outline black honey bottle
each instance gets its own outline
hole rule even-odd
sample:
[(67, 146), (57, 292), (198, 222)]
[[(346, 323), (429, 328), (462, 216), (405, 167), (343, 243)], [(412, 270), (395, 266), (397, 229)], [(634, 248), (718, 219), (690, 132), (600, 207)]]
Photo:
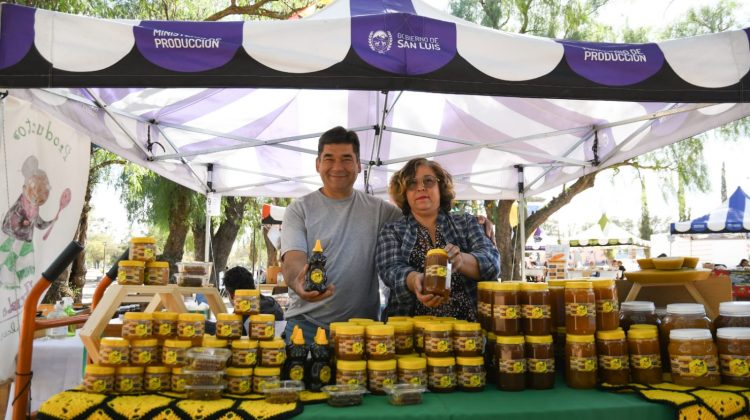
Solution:
[(322, 293), (326, 290), (327, 284), (327, 277), (325, 268), (326, 260), (320, 240), (316, 240), (316, 243), (308, 262), (309, 266), (305, 279), (304, 288), (305, 291), (317, 291)]

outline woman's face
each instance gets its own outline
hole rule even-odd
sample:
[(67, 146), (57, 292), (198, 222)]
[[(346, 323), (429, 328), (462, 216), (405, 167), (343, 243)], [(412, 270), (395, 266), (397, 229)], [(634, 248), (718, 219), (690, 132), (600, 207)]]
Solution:
[(415, 177), (407, 181), (407, 185), (406, 198), (413, 214), (426, 217), (437, 216), (440, 204), (440, 192), (438, 183), (440, 182), (437, 178), (434, 171), (428, 165), (421, 165), (417, 167)]

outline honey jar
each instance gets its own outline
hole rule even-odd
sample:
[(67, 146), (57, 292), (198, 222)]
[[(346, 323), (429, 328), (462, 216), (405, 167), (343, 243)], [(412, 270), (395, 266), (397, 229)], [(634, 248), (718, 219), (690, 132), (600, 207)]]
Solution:
[(414, 328), (414, 343), (415, 351), (420, 354), (424, 353), (424, 329), (426, 325), (432, 323), (431, 319), (424, 319), (420, 320), (415, 317)]
[(619, 302), (615, 285), (615, 280), (611, 279), (606, 279), (602, 280), (592, 281), (596, 304), (596, 329), (608, 331), (618, 329), (620, 321), (620, 315)]
[(424, 348), (425, 354), (429, 357), (453, 357), (453, 352), (452, 325), (444, 323), (436, 323), (429, 323), (424, 326)]
[(171, 368), (170, 390), (174, 392), (180, 392), (180, 393), (185, 391), (185, 386), (187, 382), (187, 374), (184, 373), (183, 368), (179, 367)]
[(630, 361), (632, 382), (643, 384), (653, 384), (662, 382), (662, 363), (657, 331), (650, 328), (632, 328), (631, 326), (627, 334), (629, 355)]
[(601, 381), (608, 384), (615, 385), (623, 385), (629, 383), (629, 353), (624, 331), (620, 329), (605, 331), (598, 331), (596, 334), (596, 339), (598, 359), (598, 370)]
[(521, 333), (521, 312), (520, 289), (520, 283), (516, 282), (500, 282), (491, 286), (492, 294), (492, 330), (495, 335), (500, 336), (514, 336)]
[(253, 369), (251, 368), (230, 367), (225, 369), (227, 384), (227, 391), (232, 394), (242, 395), (250, 393), (252, 390), (252, 383)]
[(117, 283), (120, 285), (142, 285), (144, 282), (145, 262), (141, 261), (124, 260), (118, 262)]
[(154, 392), (169, 391), (171, 384), (170, 368), (165, 366), (148, 366), (145, 368), (144, 379), (144, 390), (150, 392)]
[(365, 346), (364, 327), (360, 325), (351, 324), (337, 326), (335, 330), (336, 349), (335, 353), (337, 360), (347, 360), (352, 361), (364, 359), (364, 350)]
[(409, 321), (391, 321), (390, 318), (387, 325), (391, 325), (394, 329), (395, 349), (396, 355), (404, 355), (414, 353), (413, 326), (413, 322)]
[(457, 384), (459, 389), (464, 391), (473, 392), (482, 391), (486, 385), (486, 376), (484, 364), (484, 359), (481, 357), (456, 357), (457, 369)]
[(425, 273), (423, 281), (423, 294), (431, 294), (442, 297), (446, 299), (450, 297), (450, 290), (451, 286), (447, 268), (448, 258), (447, 252), (441, 248), (436, 248), (428, 251), (425, 258)]
[(477, 316), (482, 329), (487, 330), (491, 329), (492, 307), (492, 292), (490, 288), (492, 283), (498, 283), (494, 281), (482, 281), (477, 283)]
[(336, 364), (336, 384), (339, 385), (347, 384), (352, 385), (360, 385), (365, 386), (367, 383), (367, 362), (363, 360), (338, 360)]
[(709, 387), (721, 385), (721, 377), (718, 359), (718, 348), (714, 345), (710, 329), (671, 329), (669, 338), (670, 342), (668, 347), (673, 382), (678, 385), (697, 387)]
[(249, 316), (250, 322), (250, 338), (263, 341), (269, 340), (273, 340), (275, 336), (275, 316), (271, 314), (258, 314)]
[(229, 340), (218, 338), (215, 336), (208, 335), (204, 335), (202, 343), (202, 347), (211, 348), (227, 348), (229, 344)]
[(126, 367), (120, 367), (116, 368), (115, 375), (114, 390), (119, 393), (126, 394), (135, 393), (139, 393), (143, 391), (143, 378), (144, 368), (139, 366), (128, 366)]
[(254, 393), (262, 393), (265, 387), (272, 386), (277, 386), (280, 381), (281, 369), (276, 367), (256, 367), (253, 372), (252, 387)]
[(453, 343), (456, 356), (461, 357), (475, 357), (482, 356), (484, 341), (479, 323), (455, 323), (453, 326)]
[(178, 315), (177, 328), (177, 337), (181, 339), (200, 339), (203, 337), (205, 330), (205, 317), (203, 314), (193, 313), (181, 313)]
[(136, 339), (143, 339), (151, 337), (153, 332), (152, 327), (152, 313), (136, 312), (126, 312), (123, 316), (122, 337), (129, 340)]
[(368, 378), (368, 388), (371, 393), (378, 395), (385, 395), (385, 388), (393, 385), (397, 383), (397, 363), (395, 359), (389, 360), (367, 360)]
[(735, 386), (750, 387), (750, 328), (730, 327), (717, 329), (717, 341), (721, 372), (722, 383)]
[(581, 335), (567, 334), (566, 339), (566, 381), (569, 387), (578, 389), (595, 388), (597, 380), (597, 361), (594, 335)]
[[(565, 326), (566, 319), (565, 310), (565, 280), (549, 280), (548, 285), (551, 297), (551, 307), (552, 319), (554, 328)], [(554, 333), (554, 330), (550, 331)]]
[(495, 350), (498, 369), (498, 388), (505, 391), (520, 391), (525, 389), (525, 374), (527, 368), (525, 354), (525, 341), (524, 336), (497, 336)]
[(231, 362), (232, 366), (237, 367), (253, 367), (257, 364), (258, 345), (258, 341), (245, 338), (232, 341), (231, 346), (232, 351)]
[(566, 319), (565, 326), (568, 335), (594, 335), (596, 328), (596, 303), (592, 283), (588, 281), (567, 281), (565, 285), (565, 307)]
[(260, 291), (256, 289), (239, 289), (235, 290), (233, 302), (234, 313), (241, 315), (255, 315), (260, 314)]
[(552, 299), (547, 283), (522, 283), (521, 290), (522, 316), (522, 329), (525, 335), (549, 335), (552, 327), (551, 305)]
[[(702, 304), (688, 303), (680, 303), (676, 304), (668, 304), (666, 308), (666, 314), (662, 320), (660, 327), (660, 342), (663, 360), (663, 362), (665, 357), (669, 357), (667, 350), (669, 342), (670, 332), (674, 329), (708, 329), (714, 332), (713, 322), (706, 316), (705, 308)], [(671, 369), (671, 363), (664, 363), (664, 371), (669, 372)]]
[(427, 360), (419, 357), (404, 357), (397, 360), (398, 370), (397, 375), (398, 383), (410, 383), (410, 384), (426, 386), (427, 384), (427, 372), (426, 370)]
[(428, 357), (427, 362), (428, 388), (433, 392), (442, 393), (447, 392), (451, 392), (455, 389), (456, 385), (455, 358), (451, 357)]
[(165, 340), (162, 349), (162, 363), (172, 368), (185, 366), (187, 363), (187, 350), (192, 346), (192, 342), (188, 340)]
[(167, 285), (169, 282), (169, 263), (161, 261), (153, 261), (145, 263), (145, 268), (144, 285)]
[(90, 364), (86, 366), (83, 384), (83, 388), (87, 392), (103, 394), (107, 394), (113, 392), (115, 368), (111, 367), (95, 365), (96, 364)]
[(553, 339), (551, 335), (543, 336), (526, 336), (525, 357), (526, 357), (528, 374), (528, 387), (532, 389), (550, 389), (554, 387), (555, 381), (555, 365), (553, 343)]
[(158, 343), (157, 339), (145, 339), (141, 340), (131, 340), (130, 359), (130, 363), (133, 365), (142, 366), (154, 364), (158, 361), (157, 355), (158, 347)]
[(632, 324), (648, 324), (658, 326), (662, 323), (656, 314), (654, 303), (649, 301), (630, 301), (621, 303), (620, 326), (626, 333)]
[(178, 314), (174, 312), (153, 312), (152, 329), (153, 337), (164, 339), (172, 338), (176, 336)]
[(259, 342), (260, 360), (260, 366), (267, 367), (281, 367), (286, 359), (286, 353), (284, 340), (280, 339), (275, 339), (277, 340), (263, 341)]
[(719, 306), (719, 316), (715, 321), (715, 327), (717, 328), (737, 327), (746, 328), (750, 327), (750, 302), (746, 301), (732, 301), (728, 302), (721, 302)]
[(372, 324), (365, 327), (366, 341), (367, 358), (371, 360), (389, 360), (395, 358), (395, 328), (391, 325), (386, 325)]
[(130, 241), (129, 256), (130, 260), (146, 262), (154, 261), (156, 256), (156, 239), (152, 237), (133, 237)]
[(129, 341), (121, 338), (109, 337), (101, 338), (99, 352), (99, 364), (102, 366), (114, 367), (127, 365), (129, 361)]
[(225, 313), (216, 314), (216, 337), (230, 340), (236, 340), (240, 338), (242, 334), (242, 317), (241, 315)]

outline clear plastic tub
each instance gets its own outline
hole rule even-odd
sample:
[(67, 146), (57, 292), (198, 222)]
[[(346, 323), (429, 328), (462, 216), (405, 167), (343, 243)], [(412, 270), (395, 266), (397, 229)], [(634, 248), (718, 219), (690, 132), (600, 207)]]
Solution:
[(187, 273), (176, 273), (175, 276), (176, 282), (179, 287), (208, 287), (210, 280), (210, 275), (199, 275)]
[(212, 371), (220, 371), (226, 368), (228, 359), (231, 355), (231, 350), (223, 348), (195, 347), (197, 348), (192, 348), (187, 351), (187, 369), (194, 370), (199, 370), (203, 371), (207, 370)]
[(203, 276), (210, 276), (213, 263), (209, 262), (178, 262), (176, 263), (178, 270), (178, 272), (192, 275)]
[(185, 385), (186, 399), (205, 400), (213, 400), (222, 398), (222, 394), (225, 387), (224, 383), (219, 385)]
[(265, 401), (272, 404), (283, 404), (294, 403), (299, 399), (299, 395), (302, 390), (304, 390), (304, 386), (303, 382), (294, 380), (284, 380), (277, 383), (272, 383), (268, 386), (264, 386), (262, 391), (265, 395)]
[(388, 400), (390, 404), (398, 406), (421, 404), (422, 402), (422, 394), (426, 391), (426, 386), (408, 383), (403, 383), (384, 387), (384, 391), (388, 396)]
[(356, 384), (342, 384), (340, 385), (330, 385), (322, 387), (322, 391), (327, 394), (328, 398), (327, 403), (333, 407), (342, 407), (362, 405), (363, 395), (367, 392), (364, 386)]
[(210, 371), (208, 370), (196, 370), (182, 369), (185, 376), (185, 385), (200, 386), (219, 385), (223, 383), (224, 370), (218, 370)]

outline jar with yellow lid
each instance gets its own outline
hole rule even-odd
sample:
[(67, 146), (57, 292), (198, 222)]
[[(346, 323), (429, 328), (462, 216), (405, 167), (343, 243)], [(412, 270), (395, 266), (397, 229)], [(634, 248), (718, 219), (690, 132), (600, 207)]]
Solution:
[(552, 299), (547, 283), (522, 283), (521, 288), (521, 293), (522, 329), (525, 335), (547, 335), (551, 332), (552, 324), (551, 305)]
[(153, 261), (145, 263), (145, 268), (144, 285), (167, 285), (169, 282), (169, 263), (162, 261)]
[(527, 383), (529, 388), (534, 389), (550, 389), (554, 387), (555, 379), (555, 364), (553, 344), (553, 340), (551, 335), (543, 335), (541, 336), (525, 336), (525, 355), (527, 363), (528, 377)]
[(114, 387), (115, 392), (126, 394), (135, 393), (139, 393), (143, 391), (143, 378), (144, 368), (140, 366), (129, 366), (116, 368)]
[(188, 375), (184, 372), (182, 367), (176, 367), (171, 369), (171, 374), (170, 387), (171, 391), (181, 393), (185, 391), (185, 386), (187, 383)]
[(594, 335), (583, 335), (567, 334), (566, 339), (566, 383), (571, 388), (583, 389), (594, 388), (597, 382), (597, 356)]
[(457, 323), (453, 325), (453, 339), (455, 354), (459, 357), (478, 357), (482, 356), (484, 345), (484, 340), (479, 323)]
[(213, 348), (226, 348), (230, 345), (228, 340), (211, 335), (204, 335), (202, 343), (202, 347)]
[(263, 341), (259, 342), (260, 360), (260, 366), (267, 367), (281, 367), (286, 359), (286, 353), (284, 340), (280, 339), (275, 339), (277, 340)]
[(130, 362), (132, 365), (141, 366), (156, 364), (158, 360), (157, 354), (158, 348), (158, 340), (151, 338), (153, 339), (133, 340), (131, 342), (130, 357)]
[(596, 280), (592, 282), (596, 303), (596, 330), (614, 330), (619, 327), (620, 317), (619, 301), (615, 284), (615, 280), (609, 279)]
[(351, 324), (366, 326), (370, 324), (379, 324), (379, 322), (372, 319), (366, 318), (349, 318), (347, 322)]
[(371, 360), (387, 360), (394, 359), (395, 355), (395, 329), (393, 325), (386, 325), (372, 324), (365, 327), (366, 344), (367, 358)]
[(172, 338), (176, 336), (178, 313), (174, 312), (153, 312), (152, 328), (154, 337), (164, 339)]
[(497, 384), (497, 377), (498, 371), (496, 356), (496, 336), (491, 332), (486, 332), (484, 355), (487, 377), (487, 382), (493, 384)]
[(173, 339), (169, 340), (165, 340), (162, 349), (162, 363), (170, 367), (181, 367), (187, 365), (187, 350), (192, 346), (192, 342), (188, 340), (178, 340)]
[(567, 334), (580, 335), (593, 335), (596, 330), (596, 303), (592, 283), (589, 281), (567, 281), (565, 287), (566, 328)]
[(150, 392), (154, 392), (169, 391), (171, 386), (171, 379), (170, 368), (165, 366), (148, 366), (145, 368), (144, 379), (144, 390)]
[(483, 390), (486, 385), (486, 374), (484, 364), (484, 359), (481, 357), (456, 357), (457, 371), (457, 385), (460, 390), (471, 392), (475, 392)]
[(85, 369), (85, 373), (83, 383), (83, 387), (86, 392), (105, 394), (113, 392), (115, 368), (113, 367), (103, 366), (92, 364), (88, 364)]
[(157, 253), (156, 248), (156, 239), (152, 237), (134, 237), (130, 239), (129, 258), (132, 260), (147, 262), (154, 261)]
[(360, 385), (365, 386), (367, 383), (367, 362), (363, 360), (338, 360), (336, 364), (336, 385), (343, 385), (347, 384), (351, 385)]
[(565, 284), (566, 280), (549, 280), (548, 283), (551, 299), (551, 307), (553, 326), (556, 328), (565, 326), (566, 319), (565, 308)]
[(129, 361), (129, 341), (118, 337), (107, 337), (100, 340), (99, 357), (99, 364), (102, 366), (114, 367), (127, 365)]
[(424, 326), (424, 348), (425, 354), (429, 357), (453, 357), (453, 344), (452, 333), (453, 327), (451, 324), (441, 323), (429, 323)]
[(395, 359), (391, 359), (389, 360), (367, 360), (368, 378), (368, 388), (371, 393), (378, 395), (385, 395), (385, 388), (397, 384), (397, 363)]
[(241, 315), (255, 315), (260, 314), (260, 290), (254, 289), (239, 289), (234, 292), (233, 304), (234, 313)]
[(409, 321), (391, 321), (390, 319), (387, 325), (391, 325), (394, 329), (395, 351), (395, 355), (404, 355), (414, 353), (413, 326), (413, 322)]
[(364, 326), (354, 324), (338, 325), (335, 330), (335, 336), (336, 344), (335, 355), (338, 360), (347, 360), (352, 361), (364, 359), (365, 337), (364, 335), (365, 331)]
[(499, 282), (490, 286), (492, 293), (492, 332), (498, 336), (514, 336), (521, 333), (521, 319), (520, 282)]
[(520, 391), (525, 389), (525, 374), (527, 369), (524, 346), (525, 342), (524, 336), (497, 336), (496, 341), (496, 361), (498, 368), (498, 388), (505, 391)]
[(346, 322), (330, 322), (328, 330), (328, 335), (329, 347), (334, 355), (336, 350), (336, 330), (338, 326), (343, 325), (356, 325)]
[(234, 340), (241, 338), (242, 333), (242, 316), (237, 314), (221, 313), (216, 314), (216, 337), (225, 339)]
[(664, 371), (669, 372), (671, 368), (671, 364), (666, 360), (669, 356), (667, 351), (671, 329), (709, 329), (713, 334), (715, 330), (711, 319), (707, 317), (705, 308), (702, 304), (694, 303), (676, 303), (666, 305), (666, 314), (663, 318), (659, 329), (662, 354), (662, 358)]
[(152, 319), (153, 317), (151, 313), (137, 312), (126, 312), (123, 316), (122, 337), (129, 340), (136, 339), (143, 339), (151, 337), (153, 333)]
[(721, 371), (722, 383), (735, 386), (750, 387), (750, 328), (740, 327), (717, 328), (717, 344)]
[(427, 370), (426, 372), (427, 361), (425, 358), (415, 357), (404, 357), (397, 360), (398, 368), (398, 383), (406, 383), (425, 386), (427, 385)]
[(274, 326), (275, 320), (275, 316), (271, 314), (258, 314), (249, 316), (250, 322), (250, 338), (264, 341), (269, 340), (273, 340), (275, 336), (275, 330)]
[(181, 339), (200, 339), (203, 337), (205, 330), (205, 317), (203, 314), (193, 313), (181, 313), (178, 315), (177, 328), (177, 337)]
[(662, 362), (657, 330), (649, 328), (634, 328), (631, 326), (627, 333), (629, 355), (630, 361), (632, 382), (642, 384), (654, 384), (663, 382), (662, 377)]
[(602, 382), (613, 385), (623, 385), (629, 383), (629, 358), (628, 347), (624, 331), (620, 329), (606, 331), (597, 331), (596, 338), (598, 361), (598, 371)]
[(237, 367), (254, 367), (257, 362), (258, 346), (258, 341), (245, 338), (238, 340), (233, 340), (231, 346), (232, 352), (231, 365)]
[(455, 358), (451, 357), (428, 357), (427, 362), (428, 388), (430, 391), (439, 393), (450, 392), (454, 391), (457, 383), (455, 365)]
[(252, 384), (253, 368), (228, 367), (225, 371), (227, 384), (227, 391), (232, 394), (242, 395), (250, 393), (252, 390)]
[(124, 260), (118, 262), (117, 281), (118, 285), (142, 285), (144, 282), (145, 262), (141, 261)]
[(271, 386), (280, 382), (281, 369), (277, 367), (256, 367), (253, 371), (252, 388), (254, 393), (263, 393), (264, 388)]
[(478, 319), (482, 329), (487, 330), (491, 329), (492, 307), (492, 291), (491, 289), (492, 283), (498, 283), (495, 281), (481, 281), (477, 283), (477, 311)]
[(718, 359), (718, 350), (713, 341), (710, 329), (673, 329), (670, 333), (669, 353), (673, 383), (679, 385), (693, 387), (713, 387), (721, 384), (721, 377)]
[(423, 282), (423, 294), (431, 294), (445, 298), (449, 298), (451, 286), (447, 271), (448, 255), (444, 249), (440, 248), (435, 248), (428, 251), (425, 257), (425, 270)]

